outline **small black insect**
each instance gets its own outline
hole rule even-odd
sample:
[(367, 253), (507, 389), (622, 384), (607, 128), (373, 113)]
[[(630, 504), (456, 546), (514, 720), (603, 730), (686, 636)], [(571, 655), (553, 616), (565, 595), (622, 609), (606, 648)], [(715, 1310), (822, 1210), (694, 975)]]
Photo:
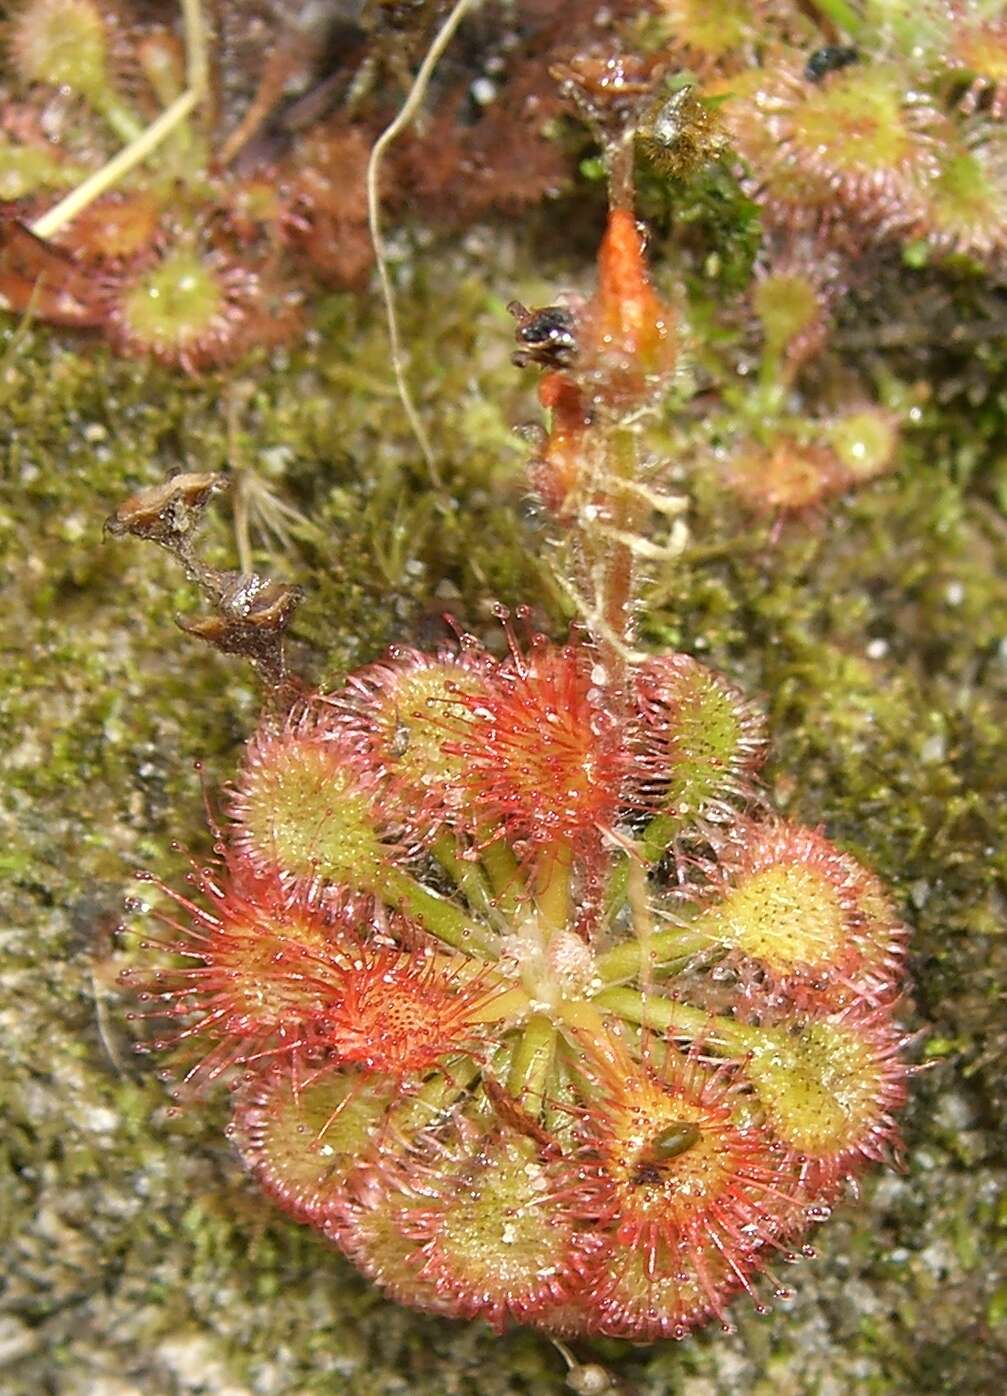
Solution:
[(565, 307), (555, 306), (529, 309), (516, 300), (506, 307), (518, 322), (516, 338), (521, 347), (511, 356), (516, 367), (522, 367), (534, 362), (544, 368), (554, 369), (568, 366), (575, 355), (576, 347), (573, 317)]
[(858, 62), (860, 54), (855, 46), (827, 45), (818, 49), (810, 55), (804, 70), (804, 75), (807, 80), (815, 83), (819, 82), (828, 74)]

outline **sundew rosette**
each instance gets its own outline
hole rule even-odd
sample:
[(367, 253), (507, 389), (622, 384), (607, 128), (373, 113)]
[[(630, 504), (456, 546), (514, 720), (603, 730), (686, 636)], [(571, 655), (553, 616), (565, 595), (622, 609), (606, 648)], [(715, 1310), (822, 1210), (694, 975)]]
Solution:
[[(234, 1088), (231, 1137), (253, 1181), (289, 1216), (321, 1232), (393, 1300), (441, 1315), (535, 1327), (558, 1338), (680, 1339), (712, 1319), (729, 1328), (736, 1299), (760, 1310), (791, 1291), (780, 1268), (813, 1255), (808, 1236), (872, 1164), (900, 1161), (898, 1114), (907, 1096), (906, 1033), (898, 1020), (905, 984), (905, 931), (880, 880), (826, 832), (781, 815), (761, 778), (768, 737), (760, 710), (731, 677), (685, 653), (644, 653), (636, 633), (639, 531), (660, 497), (640, 481), (639, 428), (676, 366), (675, 318), (651, 285), (625, 190), (613, 179), (614, 206), (600, 256), (598, 295), (564, 319), (563, 354), (544, 356), (541, 400), (555, 413), (531, 478), (566, 534), (578, 621), (564, 645), (505, 621), (501, 655), (463, 634), (430, 653), (401, 645), (323, 694), (289, 680), (279, 655), (272, 702), (247, 743), (229, 794), (213, 867), (175, 907), (150, 965), (135, 969), (150, 1010), (171, 1020), (158, 1042), (187, 1056), (196, 1086), (223, 1079)], [(580, 74), (606, 140), (637, 89), (595, 81)], [(859, 421), (834, 451), (885, 450), (875, 419)], [(927, 150), (924, 129), (906, 112), (906, 138)], [(878, 109), (904, 115), (884, 80)], [(521, 308), (521, 329), (556, 317)], [(874, 78), (850, 97), (874, 101)]]
[(822, 833), (774, 816), (758, 775), (767, 744), (759, 710), (724, 676), (684, 654), (635, 661), (617, 695), (598, 682), (598, 650), (581, 636), (560, 647), (538, 636), (523, 647), (514, 633), (503, 659), (473, 648), (395, 651), (332, 693), (302, 696), (290, 715), (269, 716), (249, 740), (219, 837), (217, 864), (161, 918), (170, 929), (149, 943), (174, 962), (131, 971), (149, 1012), (171, 1021), (153, 1044), (182, 1053), (193, 1090), (222, 1078), (236, 1086), (230, 1135), (254, 1182), (292, 1218), (320, 1230), (396, 1300), (447, 1315), (531, 1324), (558, 1335), (603, 1334), (644, 1341), (681, 1337), (712, 1318), (727, 1327), (738, 1294), (762, 1309), (786, 1289), (779, 1266), (810, 1252), (806, 1235), (870, 1163), (899, 1155), (897, 1114), (906, 1096), (905, 1034), (897, 1023), (905, 934), (878, 879)]

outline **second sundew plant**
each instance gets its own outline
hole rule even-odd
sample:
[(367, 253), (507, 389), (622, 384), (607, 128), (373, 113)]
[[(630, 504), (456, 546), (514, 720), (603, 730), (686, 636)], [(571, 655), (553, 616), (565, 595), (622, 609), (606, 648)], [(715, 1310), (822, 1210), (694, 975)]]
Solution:
[(727, 1327), (731, 1302), (743, 1290), (758, 1308), (788, 1292), (781, 1273), (809, 1249), (807, 1234), (870, 1163), (898, 1156), (897, 1114), (907, 1094), (898, 1011), (906, 936), (878, 879), (819, 832), (778, 817), (758, 779), (767, 737), (759, 711), (722, 675), (683, 653), (642, 654), (634, 634), (635, 576), (642, 524), (663, 502), (646, 481), (638, 424), (665, 390), (679, 353), (675, 317), (652, 288), (617, 151), (595, 295), (578, 309), (516, 310), (521, 361), (541, 366), (540, 399), (551, 415), (530, 477), (563, 534), (580, 619), (564, 645), (530, 632), (526, 616), (502, 617), (509, 645), (502, 659), (466, 633), (434, 652), (399, 647), (331, 692), (303, 692), (268, 708), (229, 794), (214, 865), (195, 871), (192, 900), (162, 888), (158, 967), (133, 971), (149, 1013), (176, 1020), (152, 1046), (196, 1045), (180, 1095), (194, 1099), (215, 1080), (232, 1087), (231, 1138), (251, 1175), (279, 1208), (322, 1233), (395, 1300), (444, 1315), (529, 1324), (557, 1337), (681, 1338), (713, 1316)]

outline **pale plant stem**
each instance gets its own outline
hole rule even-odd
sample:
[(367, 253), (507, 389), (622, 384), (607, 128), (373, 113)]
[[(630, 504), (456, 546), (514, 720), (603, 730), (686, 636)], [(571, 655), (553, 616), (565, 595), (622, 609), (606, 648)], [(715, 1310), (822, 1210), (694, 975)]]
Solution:
[(46, 241), (63, 228), (132, 169), (143, 161), (194, 108), (198, 100), (195, 93), (187, 90), (136, 139), (31, 225), (31, 232)]
[(182, 0), (186, 40), (188, 88), (165, 109), (158, 118), (103, 166), (33, 223), (30, 231), (40, 239), (46, 240), (52, 237), (150, 155), (192, 112), (204, 97), (208, 81), (208, 63), (205, 31), (200, 0)]
[(465, 15), (477, 0), (457, 0), (432, 42), (416, 75), (403, 105), (395, 118), (375, 142), (370, 153), (366, 175), (369, 231), (374, 249), (382, 295), (385, 305), (392, 362), (400, 400), (435, 487), (442, 488), (442, 482), (428, 434), (416, 407), (405, 374), (405, 359), (402, 348), (393, 286), (388, 268), (381, 227), (380, 210), (380, 169), (385, 152), (414, 119), (425, 97), (433, 72)]
[(547, 1085), (556, 1047), (557, 1031), (553, 1022), (543, 1015), (536, 1015), (529, 1020), (514, 1050), (506, 1087), (510, 1094), (521, 1101), (532, 1114), (539, 1114), (544, 1103)]
[(568, 926), (571, 920), (572, 902), (573, 852), (567, 845), (557, 843), (545, 849), (541, 857), (534, 894), (539, 924), (548, 935), (552, 935)]
[(713, 1015), (687, 1004), (646, 995), (626, 988), (611, 988), (603, 991), (592, 1000), (592, 1005), (604, 1012), (613, 1013), (624, 1020), (661, 1033), (667, 1033), (744, 1053), (765, 1042), (766, 1032), (720, 1015)]
[(499, 940), (488, 927), (475, 925), (463, 909), (451, 901), (426, 888), (402, 868), (391, 866), (385, 870), (380, 891), (385, 901), (398, 906), (419, 921), (428, 932), (443, 942), (466, 953), (495, 958), (499, 955)]
[(142, 123), (126, 105), (110, 93), (100, 98), (96, 96), (91, 100), (94, 107), (120, 139), (129, 142), (137, 138), (143, 130)]
[(454, 839), (446, 834), (437, 838), (430, 849), (439, 864), (451, 877), (472, 907), (488, 917), (493, 911), (490, 893), (480, 867), (460, 857), (457, 852)]
[(232, 382), (226, 395), (225, 417), (228, 448), (228, 462), (235, 483), (233, 513), (234, 532), (240, 571), (247, 576), (253, 572), (253, 557), (250, 534), (250, 514), (248, 498), (247, 473), (241, 463), (238, 416), (240, 408), (239, 396)]
[[(635, 571), (633, 552), (626, 542), (612, 537), (606, 540), (609, 552), (604, 573), (606, 593), (602, 599), (603, 611), (609, 627), (627, 645), (632, 642)], [(620, 425), (612, 430), (609, 439), (609, 468), (616, 481), (635, 481), (638, 473), (638, 445), (634, 428)], [(607, 503), (610, 514), (609, 523), (614, 533), (623, 537), (635, 535), (638, 521), (639, 505), (632, 493), (623, 489), (609, 490)], [(621, 676), (622, 666), (620, 662), (617, 671)]]
[(489, 999), (485, 1005), (473, 1009), (466, 1019), (473, 1025), (504, 1022), (522, 1017), (528, 1012), (530, 1001), (527, 991), (517, 985), (510, 988), (502, 989), (499, 994)]
[[(636, 842), (634, 855), (645, 865), (650, 868), (658, 862), (682, 827), (682, 820), (668, 814), (659, 814), (652, 819)], [(606, 890), (606, 917), (610, 921), (624, 906), (627, 898), (629, 875), (629, 855), (625, 855), (614, 865)]]
[(607, 1006), (599, 1003), (602, 996), (593, 1000), (575, 999), (563, 1001), (558, 1008), (558, 1016), (568, 1036), (572, 1037), (575, 1047), (581, 1049), (598, 1066), (615, 1075), (617, 1079), (625, 1079), (634, 1073), (636, 1066), (630, 1054), (618, 1036), (612, 1032), (604, 1016)]
[[(514, 917), (524, 888), (524, 880), (517, 859), (502, 836), (484, 844), (480, 856), (480, 863), (490, 883), (497, 910), (506, 918)], [(480, 831), (479, 838), (488, 838), (484, 831)]]
[(471, 1057), (461, 1057), (452, 1063), (450, 1073), (440, 1072), (428, 1079), (416, 1094), (408, 1097), (390, 1113), (387, 1125), (393, 1133), (409, 1138), (415, 1131), (429, 1125), (436, 1116), (451, 1106), (466, 1090), (478, 1074), (480, 1068)]
[(687, 928), (676, 928), (666, 931), (655, 931), (650, 934), (646, 951), (641, 939), (634, 939), (614, 947), (600, 956), (597, 963), (597, 972), (600, 979), (609, 984), (625, 981), (669, 963), (707, 951), (717, 942), (707, 934)]
[(627, 883), (627, 896), (634, 935), (633, 942), (639, 950), (642, 987), (645, 993), (649, 993), (653, 967), (654, 924), (647, 884), (647, 869), (639, 856), (631, 852), (629, 856)]
[(187, 83), (189, 90), (196, 94), (197, 101), (209, 88), (209, 63), (206, 32), (202, 9), (201, 0), (181, 0), (181, 4), (186, 42), (186, 61)]

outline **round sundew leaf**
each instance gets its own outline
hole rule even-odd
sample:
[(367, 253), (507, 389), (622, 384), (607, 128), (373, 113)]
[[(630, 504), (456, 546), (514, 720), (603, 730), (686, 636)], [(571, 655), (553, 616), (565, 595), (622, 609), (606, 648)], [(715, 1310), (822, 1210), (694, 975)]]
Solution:
[(299, 1023), (323, 1011), (340, 984), (340, 972), (332, 956), (332, 928), (320, 918), (300, 908), (263, 909), (233, 894), (218, 907), (219, 922), (203, 941), (194, 943), (192, 952), (202, 963), (195, 971), (198, 996), (217, 1011), (226, 1006), (227, 1013), (218, 1020), (223, 1032), (268, 1031)]
[(457, 748), (471, 720), (469, 705), (483, 690), (490, 661), (480, 649), (429, 653), (397, 646), (388, 657), (351, 674), (338, 702), (344, 716), (348, 738), (368, 769), (387, 778), (386, 796), (406, 828), (426, 835), (431, 828), (456, 816), (466, 803), (464, 779), (465, 763)]
[(436, 1183), (436, 1198), (403, 1214), (408, 1231), (422, 1241), (423, 1275), (460, 1316), (484, 1318), (499, 1329), (509, 1320), (535, 1321), (550, 1309), (566, 1303), (579, 1288), (584, 1268), (599, 1239), (580, 1217), (588, 1202), (574, 1170), (560, 1160), (543, 1159), (535, 1142), (506, 1129), (483, 1137), (474, 1153)]
[(910, 168), (932, 167), (932, 153), (920, 134), (921, 119), (930, 113), (913, 113), (912, 98), (907, 96), (903, 75), (895, 65), (852, 65), (832, 74), (823, 83), (795, 83), (793, 89), (794, 104), (786, 121), (786, 138), (792, 160), (806, 159), (819, 171), (829, 171), (833, 178), (853, 180), (889, 177), (902, 179)]
[(896, 426), (890, 415), (878, 409), (866, 408), (860, 411), (849, 413), (835, 420), (830, 426), (829, 439), (843, 468), (854, 482), (871, 480), (892, 466), (898, 444), (898, 434)]
[(526, 841), (535, 846), (564, 844), (574, 849), (596, 849), (600, 829), (615, 821), (625, 766), (617, 735), (597, 697), (591, 675), (592, 652), (586, 647), (541, 645), (498, 665), (483, 694), (462, 699), (470, 714), (463, 741), (453, 748), (464, 762), (466, 794), (482, 820), (500, 823), (509, 841)]
[(167, 195), (160, 197), (156, 190), (132, 191), (114, 192), (92, 204), (73, 220), (74, 242), (80, 249), (81, 256), (105, 260), (128, 260), (142, 255), (156, 238), (158, 224)]
[(380, 1287), (390, 1299), (425, 1311), (450, 1315), (455, 1311), (452, 1300), (439, 1292), (435, 1284), (421, 1275), (424, 1257), (418, 1243), (404, 1231), (403, 1214), (412, 1199), (398, 1189), (391, 1179), (383, 1181), (367, 1167), (349, 1183), (347, 1204), (337, 1218), (325, 1226), (325, 1233), (361, 1272)]
[(740, 45), (752, 34), (753, 21), (751, 0), (660, 0), (659, 11), (666, 19), (671, 34), (676, 42), (685, 46), (703, 59), (716, 60)]
[(354, 769), (351, 754), (338, 742), (321, 736), (263, 732), (250, 745), (234, 805), (238, 845), (254, 866), (275, 868), (291, 879), (317, 879), (370, 891), (379, 879), (388, 859), (376, 833), (371, 802)]
[(224, 878), (212, 869), (198, 869), (190, 876), (205, 902), (196, 902), (158, 881), (159, 890), (175, 903), (175, 914), (156, 907), (151, 914), (169, 935), (152, 943), (179, 960), (147, 969), (139, 965), (123, 971), (122, 981), (142, 990), (142, 1001), (153, 1006), (143, 1015), (172, 1021), (176, 1030), (149, 1044), (159, 1049), (184, 1043), (202, 1057), (186, 1071), (186, 1090), (195, 1091), (238, 1065), (268, 1054), (274, 1063), (298, 1061), (318, 1046), (314, 1026), (340, 990), (345, 949), (355, 944), (355, 926), (301, 899), (287, 897), (277, 878)]
[(395, 1093), (394, 1086), (381, 1078), (354, 1072), (328, 1072), (319, 1081), (296, 1090), (290, 1073), (271, 1071), (242, 1088), (236, 1098), (233, 1119), (228, 1134), (257, 1183), (281, 1208), (297, 1220), (316, 1224), (338, 1211), (345, 1201), (345, 1184), (370, 1145)]
[(726, 1325), (726, 1305), (741, 1289), (741, 1282), (712, 1241), (703, 1249), (689, 1254), (662, 1244), (651, 1258), (639, 1247), (617, 1244), (605, 1255), (586, 1306), (590, 1329), (608, 1336), (642, 1343), (681, 1339), (716, 1313)]
[(773, 353), (784, 353), (794, 341), (814, 324), (821, 314), (821, 302), (818, 289), (810, 276), (781, 271), (763, 277), (756, 285), (752, 294), (754, 308), (761, 322), (767, 346)]
[[(704, 908), (695, 925), (713, 941), (753, 963), (776, 988), (864, 993), (872, 1001), (897, 974), (901, 936), (878, 883), (849, 855), (842, 852), (818, 831), (779, 819), (760, 821), (741, 819), (732, 828), (733, 851), (727, 851), (712, 874)], [(887, 935), (881, 924), (888, 909)]]
[(751, 872), (727, 892), (722, 901), (704, 914), (699, 924), (714, 940), (766, 964), (779, 974), (809, 965), (829, 966), (836, 962), (847, 938), (847, 914), (834, 886), (819, 871), (796, 862), (783, 863)]
[(98, 7), (89, 0), (32, 0), (24, 4), (14, 23), (10, 38), (12, 56), (25, 80), (66, 88), (91, 100), (99, 95), (107, 83), (107, 39), (104, 21)]
[(732, 1275), (744, 1276), (754, 1268), (753, 1254), (795, 1228), (801, 1219), (793, 1197), (797, 1174), (767, 1132), (739, 1113), (737, 1097), (724, 1070), (713, 1072), (694, 1058), (669, 1049), (659, 1074), (645, 1066), (624, 1075), (596, 1067), (600, 1096), (592, 1105), (586, 1121), (584, 1144), (598, 1162), (601, 1187), (614, 1243), (641, 1257), (645, 1270), (652, 1271), (661, 1256), (669, 1256), (679, 1271), (703, 1283), (705, 1257), (711, 1249), (727, 1259)]
[(15, 144), (0, 134), (0, 202), (12, 202), (36, 193), (39, 189), (54, 188), (79, 182), (79, 172), (71, 165), (63, 165), (45, 148)]
[(897, 1145), (897, 1133), (891, 1114), (904, 1104), (906, 1069), (896, 1057), (905, 1040), (884, 1010), (865, 1010), (861, 1005), (831, 1017), (810, 1019), (767, 1031), (764, 1045), (755, 1046), (745, 1069), (763, 1107), (768, 1128), (802, 1160), (810, 1187), (828, 1194), (845, 1176), (854, 1176), (868, 1160), (882, 1157), (887, 1146)]
[(727, 461), (726, 476), (728, 486), (752, 509), (759, 512), (798, 511), (810, 508), (841, 488), (843, 480), (835, 453), (822, 447), (806, 444), (791, 436), (778, 433), (769, 445), (748, 445), (735, 452)]
[(865, 220), (870, 226), (904, 224), (916, 206), (919, 185), (935, 171), (938, 143), (933, 134), (943, 118), (924, 92), (907, 83), (904, 70), (894, 62), (854, 63), (824, 75), (819, 82), (809, 81), (802, 67), (774, 66), (760, 70), (761, 80), (754, 95), (732, 105), (732, 133), (752, 168), (743, 185), (772, 218), (792, 229), (813, 232), (825, 225)]
[(724, 802), (737, 795), (759, 765), (765, 752), (764, 726), (761, 716), (742, 694), (718, 674), (685, 654), (670, 654), (653, 659), (641, 666), (636, 678), (637, 701), (641, 715), (636, 794), (640, 803), (677, 818), (695, 817), (708, 810), (713, 801)]
[(445, 962), (421, 951), (411, 952), (384, 947), (361, 951), (352, 957), (341, 973), (338, 992), (325, 1013), (319, 1034), (327, 1047), (342, 1060), (360, 1063), (369, 1070), (400, 1078), (422, 1076), (448, 1054), (471, 1047), (480, 1034), (477, 1025), (481, 1011), (506, 989), (481, 974), (464, 975), (462, 960)]
[(984, 258), (1001, 251), (1007, 243), (1007, 144), (1002, 127), (981, 122), (968, 129), (964, 140), (949, 140), (942, 152), (940, 170), (925, 188), (925, 208), (914, 230), (916, 235), (940, 250)]
[(405, 788), (425, 793), (432, 787), (449, 786), (460, 778), (464, 763), (457, 754), (445, 750), (445, 743), (463, 736), (468, 715), (465, 706), (458, 701), (458, 694), (475, 695), (482, 689), (476, 675), (459, 664), (440, 663), (401, 672), (397, 683), (384, 694), (375, 714), (375, 722), (380, 737), (378, 755)]
[(131, 340), (152, 348), (157, 352), (182, 351), (208, 336), (225, 311), (226, 299), (224, 287), (215, 271), (196, 254), (181, 248), (172, 252), (133, 285), (122, 302), (121, 313), (125, 333)]

